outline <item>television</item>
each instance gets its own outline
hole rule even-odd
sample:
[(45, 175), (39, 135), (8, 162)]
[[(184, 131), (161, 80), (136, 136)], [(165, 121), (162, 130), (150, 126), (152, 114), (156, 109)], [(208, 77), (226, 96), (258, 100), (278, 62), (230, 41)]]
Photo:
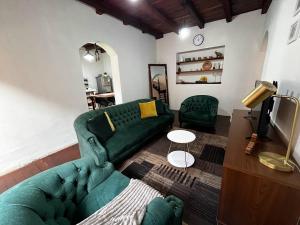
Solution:
[[(273, 97), (269, 97), (249, 112), (250, 116), (248, 117), (247, 117), (250, 121), (254, 132), (258, 135), (259, 138), (267, 138), (267, 135), (270, 124), (271, 119), (270, 115), (273, 109), (274, 104), (274, 100)], [(257, 80), (255, 83), (255, 88), (260, 85), (261, 81)], [(278, 83), (277, 81), (273, 81), (273, 85), (277, 87), (278, 87)]]

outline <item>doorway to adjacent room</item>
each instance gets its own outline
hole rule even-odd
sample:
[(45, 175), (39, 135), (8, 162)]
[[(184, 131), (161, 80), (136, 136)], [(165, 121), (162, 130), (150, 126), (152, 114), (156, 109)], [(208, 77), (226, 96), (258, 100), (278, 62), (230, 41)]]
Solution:
[(87, 101), (88, 106), (90, 110), (93, 110), (110, 106), (122, 103), (121, 87), (119, 73), (118, 57), (114, 50), (106, 44), (94, 43), (85, 43), (79, 50), (82, 68), (82, 72)]

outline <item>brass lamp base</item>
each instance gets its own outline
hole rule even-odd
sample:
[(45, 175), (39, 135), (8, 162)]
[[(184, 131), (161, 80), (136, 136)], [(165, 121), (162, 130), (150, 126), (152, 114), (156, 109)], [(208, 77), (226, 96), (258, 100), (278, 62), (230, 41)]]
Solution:
[(294, 167), (285, 163), (285, 156), (276, 153), (268, 152), (261, 152), (258, 157), (259, 157), (260, 164), (261, 163), (266, 166), (272, 169), (285, 172), (292, 172), (294, 169)]

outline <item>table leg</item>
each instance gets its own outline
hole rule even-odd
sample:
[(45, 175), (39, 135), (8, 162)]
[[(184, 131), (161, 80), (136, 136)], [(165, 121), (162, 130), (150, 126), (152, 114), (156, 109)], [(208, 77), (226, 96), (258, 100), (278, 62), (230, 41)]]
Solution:
[(188, 153), (190, 153), (189, 148), (189, 144), (187, 142), (187, 147)]
[(168, 154), (167, 155), (169, 154), (172, 146), (172, 141), (170, 141), (170, 145), (168, 150)]
[[(186, 150), (184, 151), (185, 155), (185, 170), (187, 170), (187, 163), (186, 154)], [(187, 143), (187, 147), (188, 149), (188, 145)]]
[(96, 101), (95, 97), (91, 98), (94, 100), (92, 100), (93, 104), (93, 110), (97, 109), (96, 108)]

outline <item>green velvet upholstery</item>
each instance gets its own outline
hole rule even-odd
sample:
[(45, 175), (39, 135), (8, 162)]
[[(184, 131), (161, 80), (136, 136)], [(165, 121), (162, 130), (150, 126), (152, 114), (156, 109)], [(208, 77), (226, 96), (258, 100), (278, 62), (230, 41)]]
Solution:
[[(5, 192), (0, 195), (0, 225), (72, 225), (81, 221), (108, 203), (124, 189), (129, 183), (129, 178), (114, 170), (113, 165), (107, 161), (101, 165), (96, 165), (94, 158), (85, 157), (81, 159), (67, 163), (43, 172), (26, 180)], [(182, 201), (172, 195), (164, 199), (160, 198), (156, 198), (148, 205), (142, 225), (162, 225), (181, 224), (182, 211), (183, 207)]]
[[(157, 117), (144, 119), (142, 120), (140, 116), (140, 109), (138, 103), (150, 101), (148, 98), (110, 107), (103, 109), (91, 111), (81, 115), (75, 120), (74, 125), (79, 142), (80, 152), (82, 157), (88, 155), (94, 157), (97, 163), (100, 164), (105, 161), (109, 161), (113, 163), (117, 163), (121, 162), (138, 150), (147, 141), (159, 133), (168, 129), (171, 127), (174, 120), (174, 115), (164, 103), (158, 105), (160, 113)], [(87, 121), (92, 118), (104, 112), (107, 111), (116, 129), (112, 137), (105, 142), (99, 141), (94, 134), (87, 129)]]
[(185, 99), (181, 105), (179, 112), (179, 118), (180, 126), (182, 126), (182, 123), (188, 123), (203, 127), (214, 127), (216, 122), (218, 109), (218, 100), (215, 98), (211, 96), (203, 95), (196, 95), (198, 96), (193, 96), (186, 99)]

